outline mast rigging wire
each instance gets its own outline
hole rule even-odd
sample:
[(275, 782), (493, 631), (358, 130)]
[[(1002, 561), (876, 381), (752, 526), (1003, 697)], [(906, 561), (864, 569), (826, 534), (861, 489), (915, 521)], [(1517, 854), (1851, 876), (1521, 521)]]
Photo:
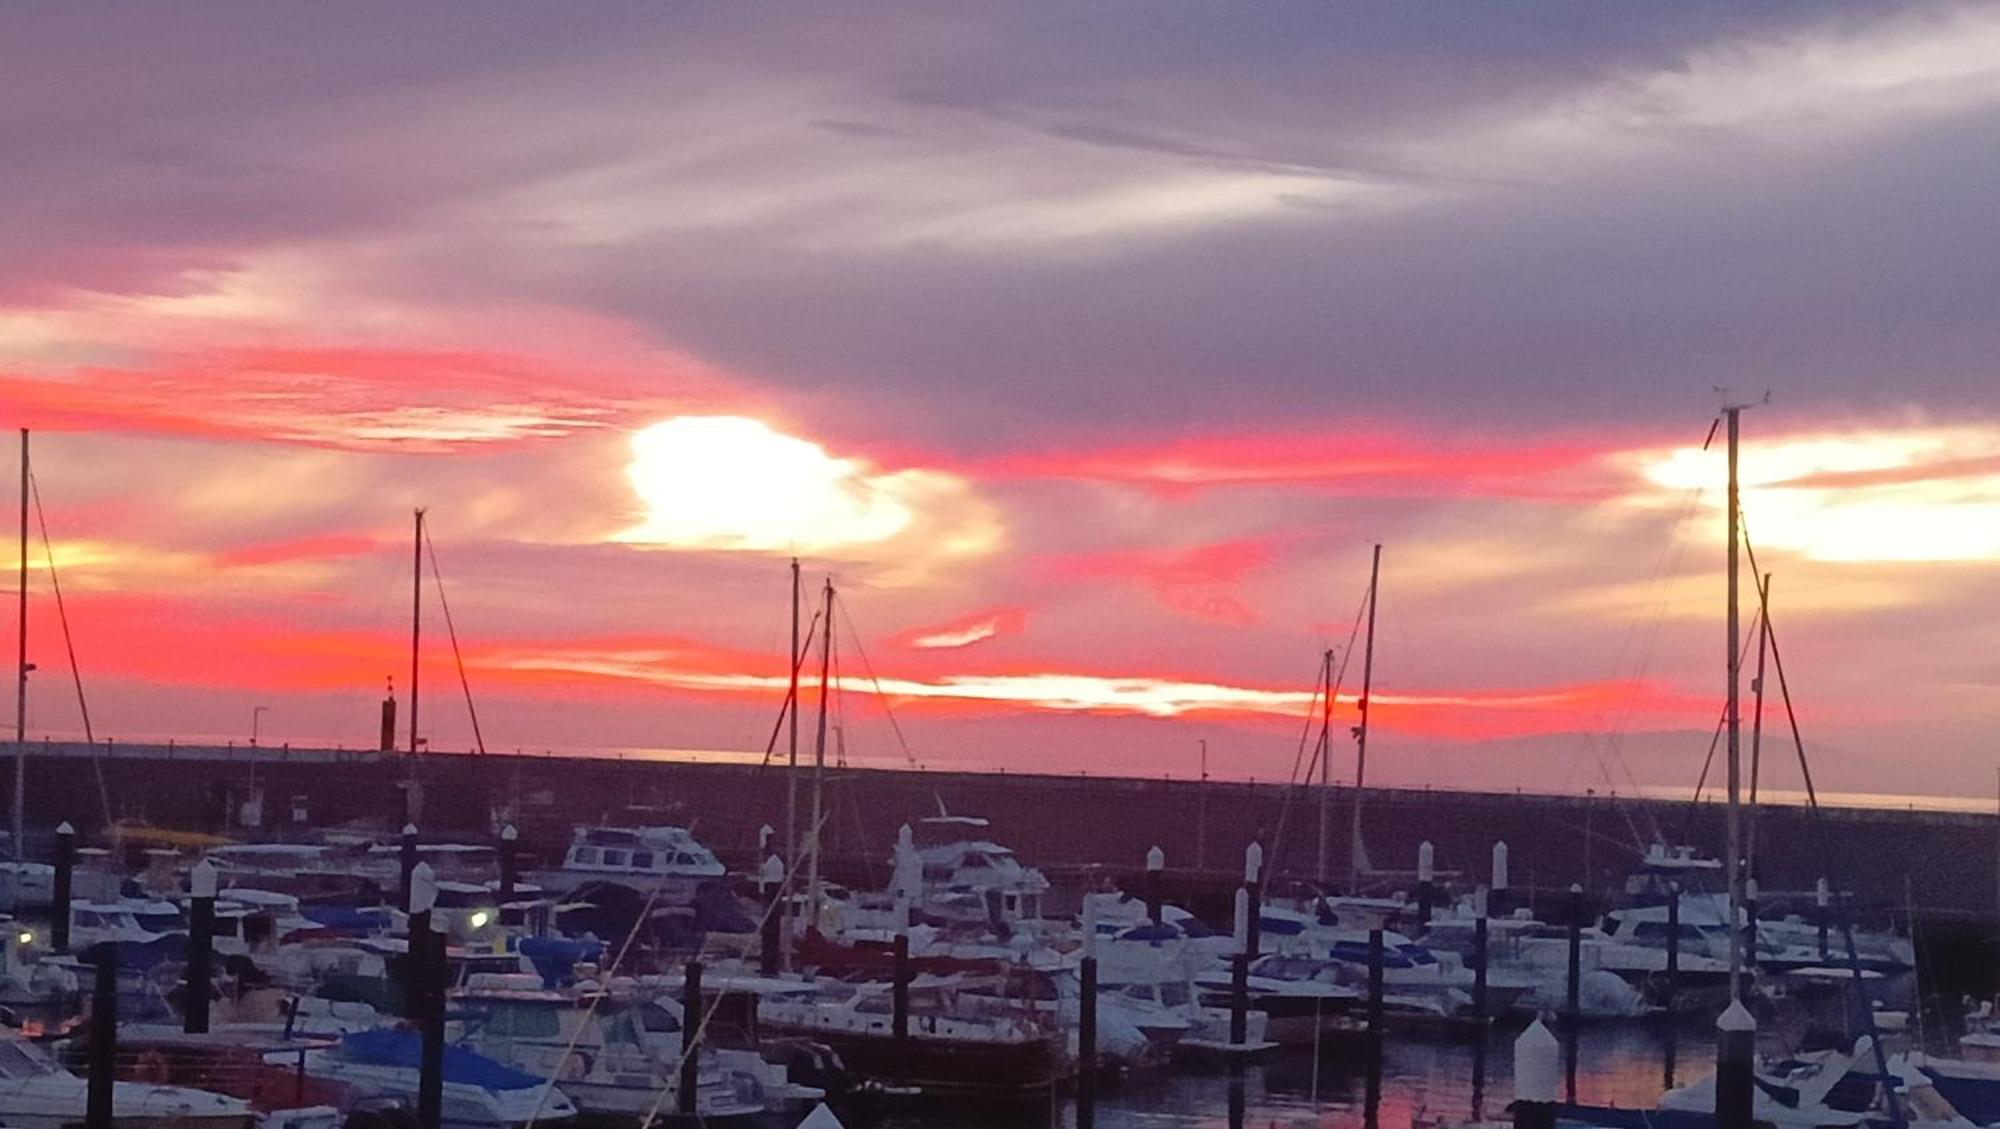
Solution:
[(820, 612), (815, 610), (803, 633), (804, 642), (794, 658), (786, 693), (781, 703), (781, 707), (759, 767), (768, 767), (774, 754), (776, 744), (795, 701), (797, 683), (807, 657), (810, 653), (813, 635), (819, 621)]
[[(1832, 839), (1827, 830), (1793, 703), (1776, 631), (1766, 615), (1764, 625), (1787, 719), (1805, 786), (1823, 869), (1831, 882), (1841, 872), (1836, 863)], [(1878, 1075), (1888, 1077), (1886, 1055), (1875, 1021), (1873, 1008), (1867, 1000), (1852, 919), (1845, 898), (1836, 898), (1838, 920), (1847, 954), (1851, 977), (1850, 984), (1865, 1018), (1866, 1035), (1870, 1036)], [(1895, 1129), (1905, 1129), (1908, 1122), (1892, 1088), (1885, 1088), (1884, 1098)], [(1744, 523), (1743, 539), (1753, 575), (1762, 574), (1748, 532), (1748, 525)]]
[(96, 744), (88, 707), (54, 556), (37, 477), (31, 469), (28, 478), (42, 540), (54, 598), (56, 605), (87, 744), (92, 750), (91, 758), (105, 826), (109, 829), (114, 823), (102, 756)]
[(447, 625), (448, 635), (469, 715), (478, 755), (484, 755), (486, 751), (467, 674), (437, 559), (434, 543), (427, 525), (423, 529), (424, 541), (429, 557), (439, 601)]
[[(1267, 858), (1267, 866), (1273, 877), (1281, 873), (1282, 847), (1290, 806), (1303, 787), (1309, 785), (1321, 755), (1331, 756), (1331, 738), (1320, 696), (1320, 683), (1316, 683), (1315, 692), (1310, 699), (1291, 776), (1281, 804), (1277, 826)], [(1341, 652), (1340, 662), (1326, 690), (1327, 701), (1337, 700), (1362, 622), (1362, 615), (1371, 594), (1369, 588), (1365, 587), (1351, 623), (1347, 646)], [(1311, 761), (1305, 765), (1306, 775), (1302, 783), (1299, 773), (1299, 761), (1304, 757), (1304, 747), (1316, 721), (1321, 722), (1322, 740)]]
[(845, 623), (849, 637), (864, 665), (864, 669), (882, 703), (883, 709), (892, 731), (905, 756), (908, 766), (914, 768), (918, 766), (918, 762), (904, 736), (893, 710), (890, 697), (884, 689), (860, 640), (858, 632), (852, 622), (852, 616), (844, 601), (839, 601), (836, 606)]

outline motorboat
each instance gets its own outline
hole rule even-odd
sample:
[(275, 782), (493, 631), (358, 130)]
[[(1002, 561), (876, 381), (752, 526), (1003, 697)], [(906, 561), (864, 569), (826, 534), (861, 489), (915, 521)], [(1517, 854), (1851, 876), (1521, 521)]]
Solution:
[[(443, 1129), (523, 1129), (530, 1124), (562, 1123), (578, 1116), (577, 1106), (552, 1079), (523, 1072), (463, 1047), (447, 1046), (444, 1053), (442, 1115)], [(413, 1030), (394, 1028), (352, 1033), (327, 1048), (307, 1053), (302, 1070), (309, 1076), (336, 1082), (348, 1088), (351, 1101), (370, 1106), (379, 1104), (415, 1108), (419, 1084), (420, 1036)]]
[[(85, 1122), (88, 1081), (55, 1062), (40, 1047), (12, 1034), (0, 1038), (0, 1122), (12, 1129), (62, 1129)], [(113, 1084), (113, 1125), (128, 1129), (169, 1124), (190, 1129), (252, 1129), (258, 1119), (254, 1110), (244, 1100), (204, 1090), (153, 1082), (118, 1081)]]
[[(1250, 961), (1246, 983), (1249, 1008), (1267, 1015), (1266, 1038), (1284, 1046), (1307, 1046), (1357, 1030), (1357, 1022), (1349, 1012), (1364, 998), (1364, 993), (1347, 983), (1348, 976), (1339, 962), (1301, 955), (1267, 953)], [(1233, 989), (1233, 970), (1207, 970), (1195, 977), (1203, 1005), (1219, 1009), (1230, 1008)]]
[(855, 1076), (873, 1082), (916, 1089), (927, 1096), (975, 1097), (990, 1100), (1045, 1100), (1059, 1077), (1061, 1054), (1055, 1031), (1026, 1009), (1000, 1014), (981, 1010), (975, 997), (989, 979), (922, 974), (909, 985), (910, 1014), (904, 1038), (896, 1038), (890, 984), (817, 981), (793, 993), (766, 996), (758, 1002), (757, 1021), (764, 1031), (808, 1037), (832, 1047)]
[(664, 905), (691, 902), (700, 885), (722, 877), (727, 871), (717, 857), (684, 827), (656, 825), (652, 826), (577, 826), (573, 839), (559, 868), (532, 872), (528, 877), (535, 885), (554, 895), (567, 897), (594, 886), (610, 884), (644, 892)]
[(302, 1074), (297, 1065), (307, 1053), (324, 1045), (323, 1041), (237, 1028), (192, 1035), (175, 1026), (122, 1025), (118, 1033), (118, 1076), (126, 1081), (191, 1087), (240, 1099), (256, 1112), (259, 1129), (336, 1129), (348, 1104), (343, 1087)]
[[(546, 989), (534, 974), (480, 974), (451, 996), (458, 1041), (496, 1060), (532, 1073), (555, 1077), (584, 1114), (646, 1119), (680, 1111), (680, 1019), (659, 1003), (630, 994), (617, 995), (597, 988)], [(759, 1072), (723, 1062), (711, 1051), (698, 1064), (694, 1112), (703, 1121), (763, 1114), (768, 1108)], [(811, 1100), (824, 1096), (813, 1090)]]

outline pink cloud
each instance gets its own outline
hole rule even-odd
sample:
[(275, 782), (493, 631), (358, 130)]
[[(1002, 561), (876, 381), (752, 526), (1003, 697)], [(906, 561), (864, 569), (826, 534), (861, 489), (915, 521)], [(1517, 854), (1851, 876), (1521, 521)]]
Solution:
[(1227, 624), (1245, 625), (1256, 622), (1259, 616), (1241, 599), (1238, 589), (1247, 576), (1270, 561), (1276, 547), (1274, 538), (1247, 538), (1187, 547), (1124, 549), (1084, 553), (1052, 558), (1046, 567), (1056, 578), (1072, 580), (1114, 579), (1136, 581), (1148, 589), (1162, 605), (1180, 614)]
[(913, 628), (897, 634), (889, 640), (891, 646), (908, 649), (933, 650), (962, 648), (1005, 635), (1017, 634), (1025, 628), (1028, 616), (1025, 610), (1011, 606), (983, 610), (943, 623)]
[(1613, 494), (1615, 484), (1598, 478), (1597, 464), (1616, 448), (1601, 442), (1501, 439), (1439, 435), (1414, 436), (1391, 428), (1364, 428), (1344, 423), (1319, 433), (1293, 432), (1199, 436), (1101, 449), (1020, 456), (993, 461), (988, 470), (998, 476), (1066, 478), (1123, 483), (1169, 492), (1221, 487), (1290, 486), (1345, 495), (1374, 496), (1498, 496), (1537, 499), (1594, 498)]

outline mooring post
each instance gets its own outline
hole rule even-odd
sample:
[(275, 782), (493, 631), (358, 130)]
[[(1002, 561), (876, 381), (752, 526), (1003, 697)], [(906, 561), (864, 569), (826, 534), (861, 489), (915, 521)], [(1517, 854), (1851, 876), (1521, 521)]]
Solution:
[(1232, 959), (1231, 1015), (1231, 1044), (1240, 1047), (1247, 1042), (1248, 972), (1250, 959), (1248, 947), (1250, 912), (1250, 899), (1248, 890), (1239, 888), (1236, 895), (1235, 914), (1235, 952)]
[(1759, 926), (1759, 904), (1758, 885), (1754, 877), (1745, 880), (1744, 890), (1745, 936), (1743, 942), (1744, 967), (1747, 974), (1742, 979), (1741, 991), (1745, 1000), (1749, 1000), (1758, 966), (1757, 945)]
[(1830, 960), (1829, 932), (1830, 902), (1830, 893), (1827, 878), (1821, 877), (1816, 880), (1815, 893), (1815, 901), (1817, 913), (1817, 935), (1819, 958), (1822, 962)]
[(1076, 1116), (1077, 1129), (1089, 1129), (1094, 1124), (1095, 1094), (1097, 1075), (1097, 1005), (1098, 965), (1096, 950), (1094, 903), (1087, 903), (1084, 914), (1083, 953), (1079, 968), (1078, 1082)]
[(1740, 1000), (1733, 1000), (1717, 1021), (1718, 1036), (1715, 1111), (1716, 1129), (1750, 1129), (1753, 1117), (1754, 1073), (1754, 1056), (1757, 1025), (1753, 1016)]
[(910, 946), (908, 934), (900, 931), (894, 938), (892, 953), (892, 1038), (900, 1059), (907, 1052), (909, 1033)]
[(1667, 912), (1667, 942), (1665, 962), (1666, 975), (1665, 992), (1665, 1005), (1670, 1015), (1677, 1006), (1679, 968), (1680, 926), (1680, 907), (1681, 891), (1678, 883), (1670, 883), (1668, 889)]
[(1581, 884), (1572, 884), (1569, 894), (1569, 914), (1566, 993), (1563, 1020), (1563, 1038), (1565, 1089), (1566, 1101), (1576, 1102), (1576, 1072), (1581, 1022), (1580, 1003), (1581, 935), (1584, 910)]
[(1425, 840), (1419, 844), (1417, 859), (1417, 883), (1418, 917), (1420, 924), (1427, 926), (1431, 920), (1434, 896), (1434, 849), (1431, 841)]
[(433, 928), (433, 908), (437, 894), (434, 876), (413, 873), (413, 904), (420, 902), (425, 906), (420, 920), (413, 914), (409, 949), (413, 957), (422, 956), (415, 963), (422, 967), (420, 1002), (420, 1051), (417, 1117), (422, 1129), (441, 1129), (442, 1120), (445, 1019), (447, 1000), (447, 946), (445, 934)]
[(763, 914), (760, 923), (760, 950), (759, 967), (761, 975), (774, 976), (780, 971), (782, 958), (780, 932), (782, 912), (780, 902), (785, 873), (785, 864), (776, 854), (767, 857), (759, 872), (758, 885)]
[(204, 858), (195, 865), (190, 876), (189, 934), (186, 979), (187, 998), (184, 1004), (184, 1034), (200, 1034), (208, 1032), (210, 1024), (214, 919), (217, 888), (217, 872), (213, 864)]
[(1511, 1108), (1515, 1129), (1553, 1129), (1560, 1067), (1558, 1043), (1554, 1035), (1537, 1019), (1526, 1028), (1514, 1043), (1514, 1080), (1515, 1098)]
[(518, 878), (516, 853), (518, 834), (516, 827), (510, 823), (500, 830), (498, 847), (499, 883), (497, 900), (503, 905), (511, 901), (514, 895)]
[(702, 965), (699, 960), (690, 960), (685, 967), (683, 1002), (682, 1048), (677, 1099), (678, 1112), (691, 1116), (697, 1113), (699, 1049), (703, 1020)]
[(1385, 943), (1384, 932), (1381, 928), (1370, 929), (1368, 940), (1368, 987), (1367, 1010), (1368, 1063), (1370, 1075), (1379, 1080), (1384, 1032)]
[(407, 953), (405, 964), (405, 1014), (411, 1021), (422, 1022), (430, 988), (429, 979), (431, 961), (426, 945), (432, 930), (432, 916), (437, 894), (435, 875), (429, 864), (420, 862), (410, 873), (409, 890), (409, 912), (406, 919)]
[(1489, 964), (1488, 945), (1488, 921), (1483, 913), (1474, 918), (1474, 960), (1473, 1009), (1475, 1025), (1479, 1032), (1477, 1036), (1483, 1042), (1485, 1038), (1484, 1030), (1489, 1020), (1488, 997), (1488, 968)]
[(1157, 925), (1163, 921), (1163, 891), (1165, 856), (1161, 848), (1155, 844), (1146, 854), (1145, 897), (1150, 920)]
[(100, 942), (92, 950), (95, 966), (94, 988), (90, 1026), (90, 1041), (85, 1122), (86, 1129), (113, 1129), (113, 1102), (117, 1053), (117, 948), (113, 942)]
[(406, 823), (402, 829), (399, 857), (400, 869), (400, 905), (406, 914), (412, 912), (412, 874), (418, 862), (418, 830), (413, 823)]
[(1263, 859), (1263, 849), (1260, 843), (1253, 840), (1245, 850), (1244, 887), (1249, 899), (1249, 911), (1245, 949), (1247, 956), (1252, 959), (1260, 955), (1261, 935), (1261, 867)]
[[(56, 830), (53, 865), (53, 882), (51, 917), (51, 950), (59, 954), (69, 951), (72, 923), (72, 897), (76, 843), (76, 830), (70, 822), (64, 820)], [(16, 844), (17, 853), (22, 845)]]

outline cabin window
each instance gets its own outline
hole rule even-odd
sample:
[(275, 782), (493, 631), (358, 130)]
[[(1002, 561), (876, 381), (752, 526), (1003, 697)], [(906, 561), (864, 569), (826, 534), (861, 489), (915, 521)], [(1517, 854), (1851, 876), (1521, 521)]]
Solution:
[(515, 1007), (500, 1009), (494, 1012), (489, 1022), (489, 1030), (496, 1035), (518, 1038), (554, 1038), (560, 1034), (560, 1024), (553, 1008), (523, 1008)]
[(603, 855), (604, 865), (622, 867), (628, 865), (631, 853), (622, 849), (606, 849)]
[(573, 852), (574, 862), (581, 865), (596, 865), (599, 860), (599, 849), (594, 847), (576, 847)]
[(643, 870), (651, 870), (654, 866), (654, 854), (649, 851), (635, 851), (632, 855), (632, 867)]

